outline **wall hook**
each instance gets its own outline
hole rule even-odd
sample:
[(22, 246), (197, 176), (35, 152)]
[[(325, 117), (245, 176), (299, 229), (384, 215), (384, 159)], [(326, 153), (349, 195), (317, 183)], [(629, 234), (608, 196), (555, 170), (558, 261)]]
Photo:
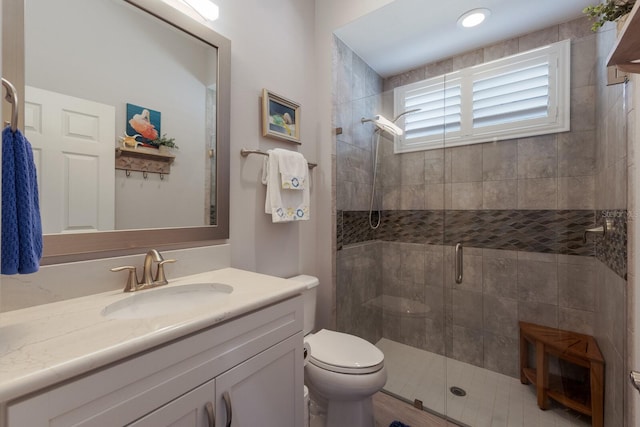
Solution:
[(162, 173), (158, 174), (160, 175), (160, 180), (163, 180), (164, 178), (164, 174)]
[(148, 174), (147, 171), (143, 171), (143, 178), (146, 180), (148, 178)]
[(128, 168), (125, 172), (127, 178), (130, 177), (131, 173), (131, 172)]

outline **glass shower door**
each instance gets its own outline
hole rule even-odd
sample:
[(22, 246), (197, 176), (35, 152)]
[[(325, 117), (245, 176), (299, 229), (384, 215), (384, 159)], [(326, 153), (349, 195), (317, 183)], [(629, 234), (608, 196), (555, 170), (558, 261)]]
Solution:
[[(559, 404), (571, 383), (575, 388), (589, 391), (589, 372), (561, 358), (549, 357), (547, 363), (536, 365), (536, 346), (521, 347), (519, 330), (521, 321), (549, 329), (543, 333), (551, 337), (559, 329), (586, 334), (594, 333), (594, 287), (598, 273), (592, 245), (582, 243), (582, 231), (594, 224), (594, 210), (573, 207), (563, 185), (568, 182), (559, 169), (560, 138), (555, 134), (462, 145), (445, 131), (445, 181), (447, 188), (443, 221), (445, 313), (446, 395), (446, 418), (471, 426), (573, 425), (590, 426), (590, 418)], [(547, 366), (549, 371), (547, 378), (559, 378), (556, 399), (545, 400), (547, 411), (540, 410), (535, 386), (528, 384), (537, 380), (534, 369)], [(528, 376), (521, 377), (521, 361), (530, 368)]]

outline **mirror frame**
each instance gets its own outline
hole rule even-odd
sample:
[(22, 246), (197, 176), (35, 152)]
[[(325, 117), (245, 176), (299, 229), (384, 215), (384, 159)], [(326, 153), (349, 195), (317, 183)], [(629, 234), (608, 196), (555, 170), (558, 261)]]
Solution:
[[(162, 1), (156, 0), (121, 0), (141, 9), (161, 20), (218, 49), (218, 59), (216, 123), (216, 196), (217, 224), (213, 226), (147, 229), (49, 235), (43, 236), (44, 250), (41, 265), (46, 265), (140, 253), (152, 248), (168, 250), (202, 246), (220, 243), (229, 238), (229, 166), (230, 124), (231, 41), (216, 32), (208, 26), (192, 19)], [(15, 32), (7, 34), (7, 22), (16, 22), (17, 17), (22, 24), (22, 41), (13, 49), (8, 49), (12, 59), (17, 56), (20, 71), (10, 70), (10, 74), (15, 74), (19, 94), (24, 94), (24, 0), (5, 0), (4, 4), (13, 3), (3, 9), (3, 45), (10, 34), (15, 41)], [(22, 116), (24, 113), (24, 96), (20, 97)]]

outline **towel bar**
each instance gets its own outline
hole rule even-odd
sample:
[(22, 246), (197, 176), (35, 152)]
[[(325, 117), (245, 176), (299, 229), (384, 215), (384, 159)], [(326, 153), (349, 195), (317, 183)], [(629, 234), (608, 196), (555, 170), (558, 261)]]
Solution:
[[(240, 149), (240, 153), (242, 157), (246, 157), (251, 154), (257, 154), (265, 156), (268, 156), (268, 153), (264, 152), (260, 150), (251, 150), (244, 148)], [(310, 170), (316, 167), (317, 165), (316, 163), (312, 163), (308, 162), (308, 166)]]
[(18, 97), (17, 92), (15, 88), (11, 82), (4, 78), (2, 78), (1, 81), (3, 86), (6, 88), (7, 92), (5, 99), (12, 105), (11, 120), (10, 126), (12, 131), (14, 132), (17, 130), (18, 122)]

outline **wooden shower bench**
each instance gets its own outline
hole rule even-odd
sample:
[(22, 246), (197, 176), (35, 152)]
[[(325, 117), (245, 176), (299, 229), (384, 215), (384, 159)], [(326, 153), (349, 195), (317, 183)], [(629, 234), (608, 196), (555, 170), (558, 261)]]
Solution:
[[(548, 397), (565, 406), (591, 417), (593, 427), (603, 427), (604, 386), (604, 360), (595, 339), (591, 336), (543, 326), (525, 322), (519, 322), (520, 332), (520, 379), (523, 384), (533, 383), (536, 387), (537, 405), (543, 410), (548, 408)], [(570, 379), (548, 373), (548, 358), (549, 354), (573, 364), (587, 368), (589, 372), (589, 387)], [(535, 345), (535, 369), (528, 366), (528, 343)]]

